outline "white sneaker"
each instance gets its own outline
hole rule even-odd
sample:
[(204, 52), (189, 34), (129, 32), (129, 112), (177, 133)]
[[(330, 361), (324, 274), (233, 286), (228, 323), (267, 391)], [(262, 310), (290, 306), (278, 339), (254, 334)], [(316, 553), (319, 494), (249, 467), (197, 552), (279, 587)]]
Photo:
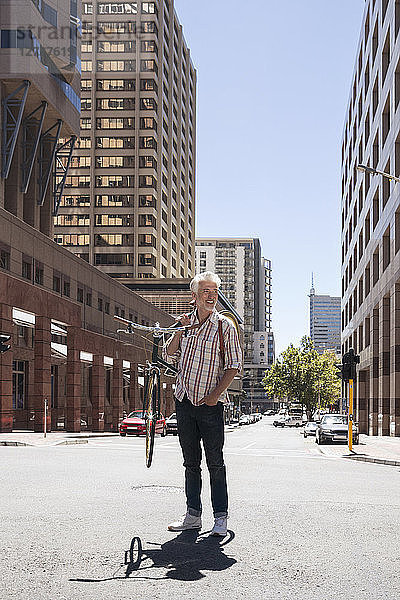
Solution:
[(168, 530), (173, 531), (182, 531), (192, 529), (201, 529), (202, 525), (201, 517), (192, 515), (187, 512), (182, 518), (169, 524), (168, 526)]
[(223, 537), (227, 535), (227, 516), (222, 516), (220, 517), (215, 517), (214, 527), (213, 528), (211, 532), (211, 535), (215, 536), (219, 536)]

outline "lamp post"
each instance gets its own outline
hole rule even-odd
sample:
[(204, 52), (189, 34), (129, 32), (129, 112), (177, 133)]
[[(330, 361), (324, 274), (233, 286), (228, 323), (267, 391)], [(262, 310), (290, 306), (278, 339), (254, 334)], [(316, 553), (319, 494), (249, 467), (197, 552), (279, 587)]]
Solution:
[(399, 182), (400, 182), (400, 178), (382, 171), (380, 171), (365, 165), (360, 164), (355, 168), (360, 171), (366, 173), (368, 173), (374, 175), (379, 175), (383, 177), (385, 177), (392, 181)]

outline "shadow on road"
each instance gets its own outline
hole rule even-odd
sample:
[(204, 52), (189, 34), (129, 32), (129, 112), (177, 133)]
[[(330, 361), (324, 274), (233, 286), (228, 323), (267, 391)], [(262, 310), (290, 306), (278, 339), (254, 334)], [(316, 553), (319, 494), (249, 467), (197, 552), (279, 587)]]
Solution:
[[(234, 532), (229, 529), (227, 537), (222, 539), (211, 535), (207, 532), (200, 534), (194, 530), (188, 530), (180, 533), (177, 537), (162, 544), (147, 542), (150, 546), (160, 546), (153, 549), (142, 549), (142, 543), (139, 537), (132, 538), (130, 550), (125, 552), (125, 561), (117, 570), (112, 577), (95, 579), (83, 578), (74, 578), (69, 581), (82, 582), (102, 582), (117, 579), (129, 579), (131, 573), (135, 574), (134, 579), (147, 579), (151, 580), (170, 579), (185, 581), (194, 581), (205, 577), (204, 571), (223, 571), (234, 565), (237, 561), (224, 553), (223, 547), (233, 540), (235, 536)], [(163, 577), (146, 576), (143, 572), (155, 568), (167, 569)], [(125, 575), (116, 575), (126, 565)]]

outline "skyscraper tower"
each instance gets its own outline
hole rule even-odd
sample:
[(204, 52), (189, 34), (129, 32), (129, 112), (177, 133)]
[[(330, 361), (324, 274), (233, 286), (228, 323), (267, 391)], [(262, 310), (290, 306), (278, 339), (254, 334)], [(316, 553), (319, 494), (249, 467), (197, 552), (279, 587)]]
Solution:
[(332, 351), (339, 355), (341, 352), (341, 301), (340, 297), (333, 297), (326, 295), (315, 295), (314, 280), (312, 274), (312, 282), (309, 296), (310, 300), (310, 336), (318, 353), (321, 354), (326, 351)]
[(202, 271), (211, 270), (218, 274), (222, 279), (221, 290), (242, 317), (244, 324), (244, 369), (243, 388), (253, 406), (264, 406), (267, 399), (261, 381), (264, 377), (266, 368), (272, 364), (275, 357), (274, 338), (271, 325), (272, 266), (271, 261), (261, 257), (261, 249), (260, 240), (256, 238), (196, 238), (196, 271)]
[(55, 241), (126, 285), (134, 278), (187, 277), (193, 275), (194, 263), (196, 127), (196, 74), (172, 0), (161, 0), (154, 2), (97, 1), (82, 3), (82, 97), (81, 132), (78, 147), (74, 153), (59, 213), (55, 220)]

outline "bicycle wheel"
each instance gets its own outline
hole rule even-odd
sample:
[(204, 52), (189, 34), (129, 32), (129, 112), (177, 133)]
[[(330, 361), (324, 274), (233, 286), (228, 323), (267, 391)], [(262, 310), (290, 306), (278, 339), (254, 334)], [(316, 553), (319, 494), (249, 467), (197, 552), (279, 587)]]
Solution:
[(151, 466), (154, 447), (155, 429), (157, 418), (157, 401), (158, 385), (157, 376), (154, 372), (150, 376), (147, 388), (147, 394), (145, 400), (145, 410), (146, 434), (146, 465), (148, 468)]

